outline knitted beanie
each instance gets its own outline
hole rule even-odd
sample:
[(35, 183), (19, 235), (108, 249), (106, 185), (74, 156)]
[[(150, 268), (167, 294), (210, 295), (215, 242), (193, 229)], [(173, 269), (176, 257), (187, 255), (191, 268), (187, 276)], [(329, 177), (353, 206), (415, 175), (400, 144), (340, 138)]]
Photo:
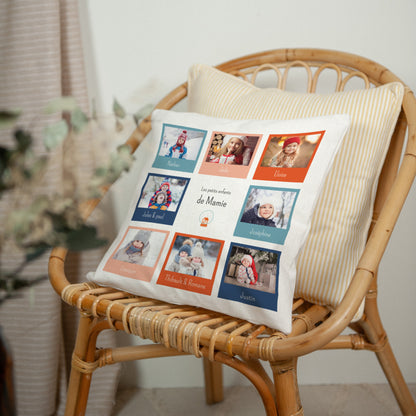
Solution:
[(192, 251), (192, 256), (194, 257), (198, 257), (202, 259), (203, 261), (204, 257), (204, 251), (201, 242), (198, 241), (195, 245), (195, 246)]
[(285, 140), (283, 144), (283, 149), (287, 146), (292, 143), (297, 143), (299, 146), (300, 142), (300, 137), (296, 136), (292, 137), (291, 137)]
[(186, 239), (183, 244), (178, 251), (178, 253), (185, 251), (189, 257), (190, 255), (191, 257), (193, 242), (192, 244), (192, 240)]
[(148, 243), (150, 238), (151, 232), (150, 230), (146, 230), (142, 229), (137, 232), (134, 238), (134, 240), (137, 240), (143, 242), (144, 245), (148, 245), (146, 244)]

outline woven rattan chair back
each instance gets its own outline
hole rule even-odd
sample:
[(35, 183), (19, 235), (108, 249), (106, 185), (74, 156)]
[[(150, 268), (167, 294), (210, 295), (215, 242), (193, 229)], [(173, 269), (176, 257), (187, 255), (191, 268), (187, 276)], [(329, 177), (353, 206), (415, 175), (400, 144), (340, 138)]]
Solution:
[[(64, 273), (64, 264), (67, 252), (62, 248), (54, 248), (50, 260), (50, 281), (65, 302), (82, 311), (77, 340), (74, 351), (67, 403), (66, 415), (79, 415), (85, 412), (91, 376), (98, 367), (118, 362), (147, 358), (191, 354), (203, 358), (204, 363), (207, 403), (215, 403), (223, 399), (221, 371), (221, 364), (228, 365), (243, 374), (254, 384), (262, 399), (266, 415), (303, 415), (297, 383), (297, 357), (322, 349), (361, 349), (375, 352), (391, 386), (403, 415), (416, 415), (416, 407), (393, 354), (379, 316), (377, 305), (377, 270), (390, 235), (416, 174), (416, 100), (409, 88), (405, 86), (405, 94), (401, 112), (379, 181), (372, 223), (367, 244), (349, 288), (341, 304), (334, 310), (298, 299), (293, 302), (293, 331), (288, 336), (261, 325), (256, 325), (213, 312), (189, 306), (180, 306), (135, 296), (109, 288), (103, 288), (91, 283), (70, 285)], [(247, 56), (224, 63), (216, 68), (248, 80), (261, 87), (275, 86), (282, 89), (298, 88), (303, 85), (306, 92), (313, 93), (329, 86), (335, 91), (357, 88), (370, 88), (394, 81), (402, 82), (385, 67), (359, 56), (333, 51), (314, 49), (280, 49)], [(99, 333), (105, 329), (119, 330), (152, 340), (155, 344), (98, 350), (95, 342)], [(187, 97), (187, 84), (183, 83), (160, 101), (156, 108), (171, 109)], [(134, 152), (151, 128), (150, 116), (139, 125), (127, 142)], [(351, 324), (352, 318), (365, 298), (365, 311), (362, 320)], [(274, 376), (271, 380), (260, 361), (269, 362)], [(99, 201), (92, 201), (85, 207), (85, 217), (90, 214)], [(349, 335), (339, 335), (348, 326), (354, 331)]]

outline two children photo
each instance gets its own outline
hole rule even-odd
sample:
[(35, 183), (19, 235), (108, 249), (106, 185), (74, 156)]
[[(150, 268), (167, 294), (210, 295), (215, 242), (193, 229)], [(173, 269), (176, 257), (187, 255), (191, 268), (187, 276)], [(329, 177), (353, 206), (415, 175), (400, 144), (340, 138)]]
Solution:
[(174, 243), (165, 270), (198, 277), (211, 279), (217, 260), (221, 246), (218, 242), (190, 237), (178, 235)]
[(170, 211), (176, 211), (179, 203), (182, 197), (188, 182), (187, 178), (169, 177), (161, 175), (150, 174), (142, 190), (141, 196), (137, 206), (140, 208), (148, 208), (153, 210)]

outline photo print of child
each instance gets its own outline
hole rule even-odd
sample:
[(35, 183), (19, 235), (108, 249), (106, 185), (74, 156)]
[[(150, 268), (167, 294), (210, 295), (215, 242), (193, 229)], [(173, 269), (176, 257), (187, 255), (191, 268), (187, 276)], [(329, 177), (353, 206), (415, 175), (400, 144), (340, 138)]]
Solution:
[(289, 136), (273, 136), (271, 137), (263, 157), (261, 164), (261, 166), (266, 167), (291, 168), (307, 168), (322, 136), (322, 132), (317, 134), (312, 134)]
[(270, 135), (265, 148), (261, 157), (261, 161), (253, 175), (253, 179), (264, 180), (269, 180), (289, 182), (303, 182), (308, 172), (310, 166), (324, 134), (324, 131), (316, 132), (288, 135)]
[(173, 244), (172, 249), (165, 267), (166, 271), (171, 271), (177, 273), (199, 277), (201, 278), (212, 279), (214, 271), (215, 271), (219, 253), (221, 248), (221, 243), (216, 241), (178, 235)]
[(154, 267), (166, 238), (165, 234), (147, 229), (131, 228), (126, 234), (119, 248), (113, 256), (113, 259), (128, 263), (150, 267)]
[(280, 252), (240, 245), (232, 244), (230, 249), (229, 256), (225, 269), (222, 284), (228, 284), (254, 290), (275, 294), (277, 286), (279, 257)]
[(250, 162), (257, 144), (259, 136), (249, 136), (214, 132), (210, 148), (205, 162), (233, 165), (248, 166)]
[(133, 220), (138, 221), (157, 222), (172, 225), (185, 191), (189, 182), (189, 178), (185, 178), (155, 174), (149, 174), (141, 192), (140, 198), (133, 216)]
[(180, 126), (164, 125), (161, 143), (158, 156), (160, 156), (178, 159), (191, 160), (196, 160), (198, 156), (201, 146), (205, 136), (205, 131), (197, 130), (199, 129), (185, 128)]
[(243, 212), (240, 221), (246, 223), (270, 227), (283, 229), (287, 228), (290, 216), (296, 197), (297, 193), (293, 191), (289, 191), (278, 189), (252, 187), (249, 192)]

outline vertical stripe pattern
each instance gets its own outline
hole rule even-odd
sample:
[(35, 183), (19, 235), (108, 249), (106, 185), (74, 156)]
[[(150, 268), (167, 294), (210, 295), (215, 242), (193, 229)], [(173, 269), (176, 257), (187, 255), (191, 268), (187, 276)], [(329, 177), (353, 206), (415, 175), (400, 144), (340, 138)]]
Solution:
[[(40, 152), (43, 147), (39, 139), (44, 126), (59, 119), (55, 116), (44, 116), (41, 109), (53, 99), (63, 95), (72, 95), (85, 111), (88, 107), (88, 100), (78, 19), (78, 2), (74, 0), (42, 0), (34, 2), (18, 0), (0, 2), (0, 108), (20, 108), (24, 113), (20, 125), (30, 128), (36, 140), (35, 147)], [(19, 292), (19, 297), (5, 301), (0, 307), (0, 323), (11, 346), (14, 360), (17, 412), (19, 416), (62, 415), (65, 396), (68, 367), (68, 358), (71, 354), (74, 344), (73, 334), (77, 325), (78, 314), (61, 314), (61, 301), (46, 280), (41, 283)], [(55, 154), (48, 176), (51, 180), (39, 191), (61, 189), (63, 177), (71, 174), (78, 187), (83, 187), (89, 171), (94, 168), (94, 154), (89, 141), (82, 137), (71, 144), (71, 166), (64, 170), (62, 153)], [(87, 415), (110, 415), (118, 376), (118, 365), (98, 371), (93, 378), (93, 393), (89, 402)], [(94, 269), (103, 253), (97, 250), (93, 253), (88, 253), (70, 265), (69, 272), (73, 277), (84, 278), (86, 272)], [(15, 269), (21, 258), (12, 247), (2, 246), (0, 250), (2, 267), (11, 270)], [(25, 268), (25, 276), (32, 277), (47, 274), (47, 256)], [(1, 198), (0, 203), (0, 221), (4, 224), (5, 215), (10, 209), (7, 199)], [(11, 142), (11, 131), (0, 130), (0, 140), (3, 145)], [(103, 334), (101, 341), (107, 346), (111, 345), (113, 334)]]
[(404, 89), (401, 83), (392, 83), (376, 88), (324, 94), (304, 94), (287, 92), (272, 88), (260, 89), (247, 82), (224, 73), (206, 65), (194, 65), (189, 72), (188, 85), (188, 110), (212, 116), (236, 119), (291, 119), (336, 114), (350, 114), (352, 123), (326, 180), (313, 215), (310, 233), (297, 261), (297, 279), (295, 295), (314, 302), (335, 307), (341, 300), (350, 282), (366, 242), (367, 233), (371, 220), (378, 178), (401, 107)]

